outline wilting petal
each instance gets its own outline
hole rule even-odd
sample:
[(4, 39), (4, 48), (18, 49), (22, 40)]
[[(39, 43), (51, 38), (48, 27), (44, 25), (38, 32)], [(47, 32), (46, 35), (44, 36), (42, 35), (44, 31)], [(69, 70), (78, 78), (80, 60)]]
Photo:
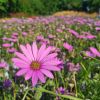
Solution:
[(54, 78), (53, 74), (49, 71), (45, 69), (41, 69), (41, 72), (45, 75), (50, 78)]

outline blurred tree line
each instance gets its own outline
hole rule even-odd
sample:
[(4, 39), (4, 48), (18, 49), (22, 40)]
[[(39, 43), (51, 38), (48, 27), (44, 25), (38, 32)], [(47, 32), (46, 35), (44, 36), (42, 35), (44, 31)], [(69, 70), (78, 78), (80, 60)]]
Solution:
[(11, 13), (22, 12), (27, 13), (31, 15), (33, 14), (38, 15), (48, 15), (54, 13), (58, 11), (67, 10), (73, 10), (82, 11), (91, 12), (89, 13), (94, 12), (100, 12), (98, 11), (100, 7), (100, 0), (0, 0), (0, 16), (6, 16), (10, 14)]

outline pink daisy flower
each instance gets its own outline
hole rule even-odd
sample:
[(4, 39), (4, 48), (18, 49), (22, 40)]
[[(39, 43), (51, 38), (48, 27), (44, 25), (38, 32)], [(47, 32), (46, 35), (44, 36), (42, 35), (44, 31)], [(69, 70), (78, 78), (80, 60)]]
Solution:
[(60, 33), (62, 33), (64, 31), (60, 29), (55, 30)]
[(70, 53), (73, 49), (73, 46), (69, 44), (67, 42), (63, 44), (64, 48), (66, 48)]
[(87, 51), (85, 52), (86, 56), (90, 57), (94, 57), (93, 58), (97, 56), (90, 51)]
[(86, 38), (89, 39), (93, 39), (97, 37), (93, 35), (92, 35), (87, 35)]
[(96, 31), (100, 31), (100, 27), (96, 27), (96, 29), (95, 27)]
[(4, 47), (7, 48), (13, 46), (9, 43), (5, 43), (1, 45)]
[(53, 73), (52, 75), (51, 71), (60, 71), (60, 68), (58, 67), (57, 66), (62, 63), (61, 62), (57, 57), (57, 53), (51, 53), (52, 49), (51, 47), (46, 48), (46, 46), (44, 43), (38, 50), (36, 43), (37, 42), (33, 42), (32, 46), (29, 44), (28, 44), (24, 46), (25, 45), (20, 45), (20, 50), (21, 48), (22, 53), (18, 52), (15, 52), (15, 53), (17, 57), (18, 58), (13, 58), (12, 60), (17, 67), (21, 69), (15, 74), (18, 76), (24, 75), (25, 76), (25, 80), (30, 80), (28, 79), (32, 78), (32, 84), (34, 87), (37, 83), (39, 79), (42, 83), (44, 83), (46, 82), (45, 76), (49, 77), (50, 78), (54, 78)]
[(15, 32), (11, 34), (14, 36), (18, 36), (18, 33)]
[(3, 62), (0, 62), (0, 68), (6, 68), (7, 67), (7, 63), (5, 61), (1, 61)]
[(79, 36), (78, 32), (75, 31), (71, 29), (69, 29), (69, 32), (76, 37), (80, 37)]
[(8, 48), (8, 52), (11, 53), (13, 53), (17, 50), (14, 48)]
[(27, 33), (26, 32), (22, 32), (23, 37), (24, 36), (27, 36)]
[(92, 47), (90, 47), (90, 51), (97, 56), (100, 57), (100, 53), (96, 48)]

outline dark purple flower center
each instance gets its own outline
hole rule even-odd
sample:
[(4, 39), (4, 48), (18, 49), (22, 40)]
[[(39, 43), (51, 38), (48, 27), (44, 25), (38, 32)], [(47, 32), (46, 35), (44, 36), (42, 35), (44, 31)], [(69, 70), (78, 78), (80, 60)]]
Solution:
[(32, 61), (32, 63), (30, 65), (31, 69), (36, 70), (40, 69), (41, 65), (38, 61)]

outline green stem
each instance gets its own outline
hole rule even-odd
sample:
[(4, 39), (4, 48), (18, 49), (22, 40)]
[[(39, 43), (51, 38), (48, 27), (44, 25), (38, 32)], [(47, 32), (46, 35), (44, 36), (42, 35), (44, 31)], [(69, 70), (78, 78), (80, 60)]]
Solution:
[(56, 89), (59, 85), (57, 81), (56, 72), (55, 75), (55, 79)]
[(73, 73), (73, 76), (75, 88), (75, 95), (77, 98), (77, 87), (76, 80), (76, 76), (75, 78), (76, 73)]
[(14, 100), (16, 100), (16, 90), (14, 88)]
[(100, 61), (100, 60), (92, 57), (89, 57), (95, 60)]
[(58, 72), (62, 80), (62, 82), (65, 89), (65, 83), (61, 72)]
[(22, 99), (23, 100), (25, 100), (26, 96), (27, 96), (28, 92), (30, 89), (27, 89)]
[[(77, 98), (72, 96), (66, 95), (57, 94), (51, 91), (47, 90), (43, 88), (38, 88), (39, 91), (51, 94), (55, 96), (57, 96), (68, 99), (77, 100), (83, 100), (79, 98)], [(37, 90), (37, 88), (32, 88), (35, 90)], [(23, 98), (23, 100), (24, 100), (24, 99)]]
[(88, 73), (85, 67), (82, 62), (80, 63), (83, 68), (87, 74), (88, 74)]
[(4, 100), (6, 100), (5, 92), (3, 92)]

